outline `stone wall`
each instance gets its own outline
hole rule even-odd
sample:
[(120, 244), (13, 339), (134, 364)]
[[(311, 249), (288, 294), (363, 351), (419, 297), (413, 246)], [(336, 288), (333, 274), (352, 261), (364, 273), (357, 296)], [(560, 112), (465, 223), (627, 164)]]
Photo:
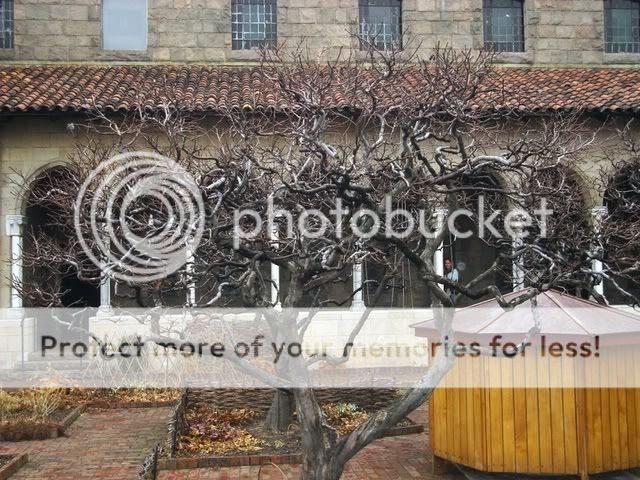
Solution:
[[(15, 0), (15, 49), (0, 51), (0, 60), (69, 62), (124, 61), (159, 62), (249, 62), (258, 59), (255, 51), (231, 50), (231, 29), (230, 0), (149, 0), (148, 49), (142, 53), (101, 50), (101, 0)], [(603, 0), (525, 0), (525, 23), (526, 53), (504, 54), (501, 61), (508, 63), (559, 64), (599, 64), (638, 63), (640, 55), (605, 54), (603, 36)], [(348, 32), (355, 32), (358, 21), (358, 0), (278, 0), (278, 42), (294, 45), (304, 38), (315, 53), (327, 47), (326, 55), (335, 54), (339, 48), (348, 48), (353, 42)], [(414, 45), (421, 45), (422, 54), (427, 55), (436, 42), (461, 47), (481, 48), (483, 41), (482, 0), (403, 0), (403, 30), (414, 36)]]

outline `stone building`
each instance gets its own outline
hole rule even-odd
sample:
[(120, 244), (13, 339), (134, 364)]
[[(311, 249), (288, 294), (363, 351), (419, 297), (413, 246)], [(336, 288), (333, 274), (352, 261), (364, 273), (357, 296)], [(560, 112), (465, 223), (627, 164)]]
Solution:
[[(294, 45), (303, 40), (317, 54), (330, 57), (342, 49), (359, 48), (353, 33), (372, 35), (380, 49), (410, 43), (426, 56), (437, 42), (457, 48), (491, 48), (501, 52), (497, 59), (508, 91), (516, 92), (509, 106), (530, 110), (573, 109), (583, 111), (596, 124), (607, 114), (633, 118), (640, 108), (640, 0), (259, 0), (0, 0), (0, 169), (2, 173), (0, 214), (4, 220), (4, 234), (0, 238), (0, 290), (0, 307), (21, 308), (23, 299), (10, 286), (9, 277), (23, 275), (19, 264), (26, 218), (25, 199), (16, 194), (9, 180), (17, 171), (33, 179), (47, 169), (63, 164), (73, 145), (66, 126), (93, 104), (108, 112), (128, 109), (134, 101), (133, 92), (144, 91), (145, 84), (159, 77), (168, 78), (189, 108), (212, 112), (229, 104), (241, 107), (270, 103), (268, 92), (261, 92), (252, 70), (258, 59), (257, 46)], [(576, 173), (586, 201), (596, 219), (603, 206), (603, 192), (595, 189), (599, 152), (593, 151), (593, 161)], [(14, 329), (0, 338), (0, 350), (17, 342), (16, 323), (0, 319), (0, 327)], [(93, 293), (96, 305), (110, 301), (105, 288)], [(359, 305), (366, 301), (358, 297), (353, 303)]]

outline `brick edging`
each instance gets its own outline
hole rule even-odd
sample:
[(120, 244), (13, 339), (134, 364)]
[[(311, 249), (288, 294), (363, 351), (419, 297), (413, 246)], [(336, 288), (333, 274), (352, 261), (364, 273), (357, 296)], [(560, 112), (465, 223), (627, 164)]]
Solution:
[[(86, 404), (81, 404), (76, 407), (60, 421), (51, 421), (49, 429), (47, 434), (37, 435), (33, 436), (25, 435), (18, 436), (18, 438), (9, 440), (3, 439), (2, 441), (10, 442), (29, 441), (50, 439), (54, 439), (64, 435), (65, 432), (77, 419), (86, 409)], [(2, 438), (1, 434), (0, 438)]]
[[(216, 467), (257, 466), (270, 463), (275, 464), (298, 464), (302, 463), (302, 453), (292, 453), (294, 454), (256, 455), (220, 456), (192, 457), (162, 458), (158, 459), (158, 470), (171, 470), (194, 469)], [(421, 424), (414, 424), (412, 425), (393, 427), (387, 431), (384, 437), (389, 437), (423, 433), (426, 427)]]
[(204, 468), (217, 467), (252, 466), (257, 466), (270, 463), (277, 464), (297, 464), (302, 462), (302, 454), (298, 453), (293, 454), (267, 455), (217, 456), (203, 457), (192, 457), (162, 458), (158, 460), (158, 470), (174, 470)]
[(161, 408), (174, 406), (178, 399), (177, 400), (150, 402), (112, 402), (110, 403), (97, 400), (90, 401), (85, 404), (87, 407), (107, 410), (116, 409), (125, 409), (129, 408), (133, 409), (138, 408)]
[(59, 436), (63, 435), (66, 430), (70, 427), (87, 408), (86, 404), (81, 404), (72, 410), (59, 424), (58, 430)]
[(414, 434), (419, 434), (425, 432), (425, 425), (421, 424), (411, 424), (413, 425), (400, 426), (394, 427), (390, 429), (385, 433), (384, 437), (390, 437), (407, 435)]
[(28, 453), (24, 452), (17, 455), (13, 458), (6, 464), (0, 468), (0, 480), (7, 480), (14, 474), (23, 466), (27, 463), (28, 459)]

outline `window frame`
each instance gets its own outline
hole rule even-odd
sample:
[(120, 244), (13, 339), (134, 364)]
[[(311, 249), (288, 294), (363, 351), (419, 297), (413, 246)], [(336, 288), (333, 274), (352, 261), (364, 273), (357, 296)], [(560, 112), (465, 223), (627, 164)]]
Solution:
[[(365, 26), (369, 27), (373, 25), (365, 20), (367, 17), (371, 18), (368, 8), (390, 8), (389, 17), (392, 23), (397, 17), (397, 25), (389, 24), (392, 30), (389, 34), (385, 33), (382, 34), (383, 39), (381, 43), (379, 41), (379, 34), (374, 34), (376, 48), (383, 50), (402, 49), (403, 22), (402, 17), (403, 10), (402, 5), (402, 0), (360, 0), (358, 5), (359, 11), (358, 32), (360, 36), (360, 50), (367, 50), (367, 43), (361, 38), (370, 34), (364, 31)], [(390, 36), (390, 42), (386, 41), (386, 36)], [(397, 13), (392, 10), (397, 9)], [(384, 22), (382, 25), (388, 25)], [(394, 27), (396, 31), (393, 31)]]
[[(604, 29), (604, 51), (608, 54), (640, 54), (640, 0), (622, 0), (630, 3), (635, 4), (635, 8), (615, 7), (614, 4), (621, 0), (603, 0)], [(632, 29), (632, 35), (624, 41), (613, 41), (612, 20), (612, 13), (616, 10), (626, 11), (628, 15), (636, 14), (635, 36)]]
[[(249, 50), (260, 48), (269, 48), (277, 46), (278, 30), (278, 5), (277, 0), (231, 0), (231, 38), (232, 50), (236, 51)], [(262, 13), (264, 20), (260, 21), (260, 11), (257, 11), (258, 21), (252, 21), (252, 12), (249, 13), (249, 18), (245, 20), (245, 12), (237, 11), (247, 6), (253, 6), (255, 5), (264, 9)], [(264, 33), (264, 38), (244, 38), (245, 35), (249, 36)], [(257, 26), (257, 32), (252, 31), (253, 26)], [(267, 21), (267, 16), (271, 17), (271, 21)], [(267, 9), (270, 9), (269, 15), (267, 15)], [(262, 32), (259, 30), (262, 26)], [(237, 21), (239, 16), (240, 21)], [(245, 30), (249, 27), (248, 31)]]
[[(101, 49), (107, 51), (121, 51), (140, 52), (144, 52), (148, 50), (149, 26), (149, 0), (140, 0), (144, 2), (144, 17), (145, 21), (144, 36), (144, 48), (117, 48), (107, 47), (105, 43), (106, 36), (105, 33), (105, 21), (106, 17), (105, 13), (106, 9), (105, 4), (110, 0), (101, 0)], [(129, 0), (131, 3), (135, 2), (135, 0)]]
[[(525, 0), (483, 0), (483, 45), (485, 49), (491, 50), (501, 53), (526, 53), (526, 47), (525, 8)], [(494, 31), (494, 24), (493, 19), (496, 18), (493, 14), (495, 10), (508, 8), (519, 9), (519, 20), (512, 25), (512, 34), (515, 40), (497, 40)], [(509, 3), (512, 5), (505, 6), (496, 5), (501, 2), (504, 3)], [(509, 46), (510, 44), (512, 48), (503, 48)]]
[(0, 50), (9, 50), (14, 48), (15, 44), (15, 0), (0, 0), (0, 25), (2, 28), (2, 36), (0, 36)]

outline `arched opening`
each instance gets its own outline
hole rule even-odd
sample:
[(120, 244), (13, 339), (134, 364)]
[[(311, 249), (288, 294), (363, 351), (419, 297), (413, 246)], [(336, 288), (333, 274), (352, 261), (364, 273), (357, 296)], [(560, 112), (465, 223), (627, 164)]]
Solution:
[(637, 162), (625, 162), (618, 166), (614, 174), (610, 179), (604, 197), (604, 205), (607, 209), (607, 214), (601, 226), (601, 232), (604, 245), (606, 249), (604, 253), (604, 274), (610, 277), (604, 281), (604, 294), (610, 304), (629, 304), (629, 297), (623, 292), (627, 292), (637, 298), (640, 297), (640, 269), (638, 265), (640, 254), (640, 167)]
[[(27, 224), (24, 232), (23, 249), (23, 280), (22, 284), (23, 303), (25, 307), (98, 307), (100, 303), (99, 283), (88, 281), (78, 274), (78, 265), (83, 265), (79, 260), (71, 218), (73, 213), (65, 203), (59, 200), (65, 196), (55, 195), (61, 185), (70, 185), (66, 180), (67, 170), (57, 167), (41, 173), (31, 185), (26, 201), (26, 212)], [(37, 336), (59, 333), (59, 326), (49, 322), (37, 322)]]
[[(501, 184), (495, 176), (487, 172), (481, 172), (474, 175), (463, 178), (459, 185), (460, 190), (455, 193), (457, 208), (469, 210), (473, 215), (460, 215), (455, 218), (453, 229), (443, 243), (443, 256), (445, 262), (450, 261), (453, 269), (457, 271), (458, 281), (463, 284), (467, 283), (483, 274), (492, 268), (502, 250), (511, 248), (511, 242), (504, 236), (504, 216), (506, 201)], [(506, 292), (511, 290), (511, 263), (501, 261), (496, 268), (473, 287), (478, 290), (491, 285), (497, 286), (500, 291)], [(470, 306), (490, 297), (486, 296), (478, 299), (461, 298), (457, 306)], [(501, 212), (489, 223), (492, 212)], [(492, 227), (498, 233), (496, 234), (488, 226)], [(488, 224), (481, 225), (486, 219)]]
[[(525, 273), (524, 287), (534, 282), (540, 284), (552, 281), (555, 289), (560, 289), (569, 294), (589, 299), (594, 280), (585, 268), (591, 267), (587, 253), (592, 249), (593, 233), (593, 225), (581, 181), (577, 173), (567, 165), (554, 165), (534, 172), (527, 178), (526, 185), (522, 185), (525, 208), (532, 216), (533, 224), (526, 228), (527, 236), (523, 242), (531, 247), (524, 257), (523, 261)], [(547, 215), (542, 216), (536, 213), (543, 209), (548, 211)]]

